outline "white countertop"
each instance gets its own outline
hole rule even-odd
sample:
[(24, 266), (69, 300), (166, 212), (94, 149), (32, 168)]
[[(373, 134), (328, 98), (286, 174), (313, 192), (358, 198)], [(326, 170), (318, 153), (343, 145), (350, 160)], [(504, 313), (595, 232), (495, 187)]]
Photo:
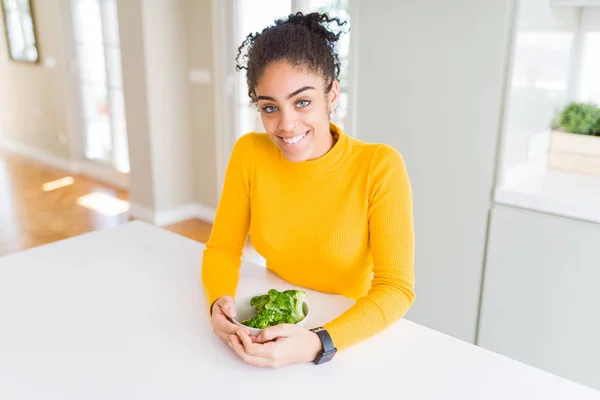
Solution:
[[(274, 370), (257, 368), (244, 364), (229, 347), (212, 335), (200, 278), (203, 245), (145, 223), (132, 222), (115, 229), (96, 232), (0, 258), (0, 399), (113, 399), (236, 399), (277, 398), (292, 400), (316, 396), (329, 399), (362, 399), (382, 396), (409, 399), (600, 399), (600, 393), (587, 388), (408, 321), (403, 320), (381, 334), (338, 354), (332, 362), (319, 366), (310, 364), (290, 366)], [(344, 298), (309, 291), (311, 310), (309, 325), (321, 324), (351, 306), (352, 302)], [(263, 268), (244, 262), (238, 293), (252, 293), (285, 284)]]
[(525, 176), (521, 179), (511, 179), (495, 190), (495, 203), (507, 205), (590, 222), (600, 223), (600, 177), (553, 170), (545, 168), (537, 172)]

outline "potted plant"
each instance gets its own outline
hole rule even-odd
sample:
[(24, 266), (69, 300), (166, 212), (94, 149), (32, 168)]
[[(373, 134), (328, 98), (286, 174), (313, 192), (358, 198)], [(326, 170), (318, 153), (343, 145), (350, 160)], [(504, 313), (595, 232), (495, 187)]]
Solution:
[(557, 128), (552, 131), (549, 156), (549, 168), (580, 173), (596, 175), (600, 176), (600, 108), (594, 104), (590, 104), (573, 102), (567, 105), (558, 116)]

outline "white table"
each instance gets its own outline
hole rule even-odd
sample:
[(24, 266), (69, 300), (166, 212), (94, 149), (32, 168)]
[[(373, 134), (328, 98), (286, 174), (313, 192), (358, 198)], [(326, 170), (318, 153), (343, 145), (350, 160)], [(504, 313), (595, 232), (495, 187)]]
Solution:
[[(132, 222), (118, 228), (84, 235), (9, 256), (0, 259), (0, 399), (129, 399), (300, 399), (315, 396), (331, 399), (362, 399), (382, 397), (409, 399), (600, 399), (600, 393), (405, 320), (400, 322), (380, 335), (340, 353), (333, 362), (320, 366), (310, 364), (290, 366), (275, 370), (252, 367), (240, 361), (228, 346), (212, 335), (199, 273), (204, 245), (141, 222)], [(312, 307), (309, 325), (322, 323), (352, 305), (347, 299), (308, 291)], [(239, 295), (286, 285), (263, 268), (243, 263)]]

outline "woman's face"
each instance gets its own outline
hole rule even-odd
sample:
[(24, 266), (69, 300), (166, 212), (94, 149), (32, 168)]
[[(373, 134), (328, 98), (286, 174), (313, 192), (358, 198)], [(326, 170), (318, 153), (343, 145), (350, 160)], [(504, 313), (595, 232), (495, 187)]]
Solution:
[(325, 96), (325, 84), (323, 76), (309, 72), (306, 68), (294, 67), (286, 61), (272, 63), (267, 66), (257, 84), (255, 92), (262, 121), (268, 135), (281, 150), (286, 159), (295, 162), (299, 162), (319, 158), (330, 150), (333, 144), (333, 139), (330, 133), (329, 110), (337, 100), (339, 92), (338, 82), (334, 80), (331, 91)]

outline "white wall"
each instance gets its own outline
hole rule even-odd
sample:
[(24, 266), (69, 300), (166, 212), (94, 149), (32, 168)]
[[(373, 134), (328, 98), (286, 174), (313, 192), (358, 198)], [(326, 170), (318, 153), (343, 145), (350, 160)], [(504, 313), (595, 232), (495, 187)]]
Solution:
[(215, 97), (215, 86), (214, 81), (217, 74), (213, 70), (213, 36), (212, 24), (217, 22), (212, 21), (212, 5), (210, 0), (186, 0), (186, 36), (188, 64), (189, 68), (210, 70), (213, 80), (209, 83), (190, 85), (190, 106), (192, 141), (191, 145), (195, 180), (194, 185), (196, 202), (216, 209), (219, 196), (217, 181), (217, 162), (221, 161), (216, 157)]
[(190, 106), (191, 99), (188, 69), (186, 27), (186, 2), (182, 0), (156, 0), (151, 2), (140, 0), (118, 2), (126, 111), (127, 115), (129, 148), (131, 152), (130, 200), (134, 217), (151, 219), (161, 212), (168, 212), (195, 203), (193, 156), (192, 121)]
[(358, 124), (357, 135), (361, 140), (389, 143), (398, 149), (406, 161), (413, 188), (416, 238), (416, 301), (406, 318), (471, 342), (475, 336), (488, 215), (493, 184), (496, 149), (502, 104), (504, 78), (509, 39), (509, 26), (514, 6), (512, 0), (412, 1), (369, 0), (360, 2), (358, 9)]
[[(24, 147), (60, 159), (69, 159), (71, 155), (67, 140), (66, 96), (67, 92), (63, 82), (64, 72), (68, 67), (68, 55), (63, 52), (62, 34), (61, 27), (63, 23), (61, 0), (36, 1), (32, 6), (40, 61), (34, 64), (13, 61), (9, 59), (7, 41), (5, 36), (4, 13), (0, 10), (0, 74), (0, 142), (7, 141), (17, 146)], [(49, 59), (54, 59), (56, 65), (50, 68), (44, 64)]]
[(194, 202), (193, 170), (191, 140), (191, 132), (190, 97), (187, 60), (186, 27), (186, 13), (185, 2), (181, 0), (153, 0), (143, 2), (142, 12), (144, 35), (144, 49), (146, 64), (146, 82), (147, 86), (149, 126), (151, 138), (152, 164), (152, 175), (154, 182), (155, 209), (164, 210)]
[(600, 320), (599, 316), (600, 294), (598, 287), (600, 280), (600, 225), (529, 211), (495, 205), (492, 215), (478, 345), (483, 347), (574, 381), (600, 389)]
[[(568, 101), (574, 45), (579, 27), (580, 11), (574, 7), (551, 7), (549, 0), (526, 0), (518, 2), (511, 70), (510, 87), (506, 101), (505, 111), (502, 166), (507, 172), (530, 159), (529, 154), (530, 141), (534, 136), (550, 129), (552, 123), (560, 109)], [(531, 159), (547, 150), (547, 141), (543, 136), (538, 136), (541, 146), (541, 152), (533, 152)]]
[(155, 210), (154, 187), (152, 172), (151, 139), (149, 129), (144, 48), (143, 43), (144, 39), (143, 22), (140, 16), (142, 12), (142, 3), (138, 0), (132, 0), (125, 2), (117, 2), (118, 10), (124, 96), (126, 113), (128, 141), (128, 145), (130, 152), (130, 200), (135, 203), (150, 210)]

